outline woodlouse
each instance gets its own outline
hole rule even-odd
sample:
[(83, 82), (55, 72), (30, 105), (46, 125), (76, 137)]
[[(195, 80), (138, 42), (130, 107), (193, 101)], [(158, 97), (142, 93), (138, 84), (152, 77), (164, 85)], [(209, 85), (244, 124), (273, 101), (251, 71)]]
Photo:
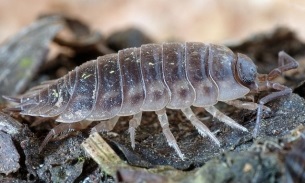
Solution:
[[(212, 44), (207, 44), (196, 42), (181, 43), (147, 44), (137, 48), (128, 48), (120, 51), (116, 54), (106, 55), (85, 63), (63, 77), (56, 80), (48, 81), (39, 86), (32, 88), (26, 93), (19, 97), (4, 97), (7, 99), (21, 104), (7, 110), (21, 111), (21, 114), (35, 116), (52, 117), (59, 116), (56, 121), (70, 124), (60, 124), (51, 131), (43, 142), (42, 147), (52, 136), (69, 129), (82, 129), (87, 127), (92, 121), (107, 120), (98, 124), (92, 130), (99, 131), (112, 129), (118, 120), (119, 116), (133, 116), (129, 123), (129, 130), (132, 147), (135, 147), (135, 129), (139, 126), (143, 111), (155, 111), (161, 124), (165, 136), (169, 145), (173, 147), (181, 159), (184, 157), (178, 146), (176, 141), (170, 130), (165, 108), (176, 109), (181, 109), (184, 114), (191, 122), (201, 135), (210, 137), (217, 145), (221, 144), (215, 136), (193, 113), (190, 106), (202, 107), (216, 118), (232, 127), (247, 131), (247, 129), (237, 123), (232, 119), (217, 110), (214, 106), (219, 100), (238, 107), (253, 110), (257, 109), (256, 126), (254, 130), (254, 136), (258, 132), (259, 124), (263, 109), (269, 110), (264, 104), (274, 99), (291, 93), (292, 89), (271, 81), (285, 71), (299, 67), (297, 61), (284, 52), (279, 52), (279, 67), (273, 70), (268, 74), (258, 74), (254, 63), (245, 55), (240, 53), (234, 54), (228, 47)], [(251, 102), (242, 102), (236, 99), (241, 98), (250, 93), (269, 89), (274, 89), (279, 91), (271, 93), (259, 100), (258, 104)]]

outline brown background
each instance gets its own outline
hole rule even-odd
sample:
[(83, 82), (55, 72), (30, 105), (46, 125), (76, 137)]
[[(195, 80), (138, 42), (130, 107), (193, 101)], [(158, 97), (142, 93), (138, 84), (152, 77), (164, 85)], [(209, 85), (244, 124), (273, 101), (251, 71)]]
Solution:
[(296, 31), (300, 38), (305, 40), (305, 2), (302, 0), (190, 0), (186, 1), (180, 0), (173, 1), (163, 0), (152, 0), (148, 1), (132, 0), (62, 0), (0, 0), (0, 43), (9, 36), (13, 34), (22, 27), (30, 23), (39, 15), (44, 13), (59, 12), (63, 12), (73, 17), (78, 18), (87, 22), (94, 28), (99, 30), (107, 36), (114, 31), (123, 29), (131, 26), (135, 26), (141, 29), (156, 40), (160, 42), (171, 39), (184, 41), (223, 42), (234, 41), (243, 39), (254, 33), (270, 30), (280, 25), (285, 25)]

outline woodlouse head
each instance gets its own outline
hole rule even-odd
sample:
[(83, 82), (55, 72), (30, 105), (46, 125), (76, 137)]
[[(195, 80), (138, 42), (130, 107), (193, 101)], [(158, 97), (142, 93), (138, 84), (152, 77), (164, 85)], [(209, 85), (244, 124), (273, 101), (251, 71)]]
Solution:
[(257, 70), (256, 66), (252, 61), (250, 58), (243, 54), (238, 53), (237, 57), (237, 61), (235, 67), (238, 81), (243, 85), (247, 87), (251, 90), (257, 90), (258, 87), (256, 82), (257, 74)]

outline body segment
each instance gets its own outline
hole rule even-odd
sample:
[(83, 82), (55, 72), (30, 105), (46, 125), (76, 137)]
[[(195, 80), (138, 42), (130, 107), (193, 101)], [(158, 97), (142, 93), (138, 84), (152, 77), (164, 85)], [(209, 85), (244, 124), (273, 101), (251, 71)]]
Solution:
[(202, 43), (186, 43), (186, 71), (187, 77), (189, 81), (193, 87), (196, 92), (194, 101), (192, 105), (197, 107), (201, 107), (213, 105), (217, 103), (218, 92), (218, 88), (215, 82), (210, 75), (210, 71), (208, 67), (209, 61), (209, 45)]
[(122, 81), (117, 54), (113, 54), (97, 58), (97, 76), (98, 80), (97, 84), (98, 86), (96, 92), (96, 99), (92, 111), (87, 118), (87, 119), (92, 121), (97, 120), (104, 120), (112, 118), (119, 114), (122, 106), (123, 100)]
[(118, 52), (118, 58), (121, 72), (122, 84), (122, 88), (123, 94), (122, 99), (123, 97), (122, 107), (119, 113), (120, 116), (135, 115), (133, 114), (139, 113), (144, 101), (144, 89), (143, 80), (141, 72), (140, 61), (140, 49), (134, 48), (127, 48), (129, 49), (125, 49)]
[(170, 95), (170, 100), (166, 107), (173, 109), (180, 109), (185, 108), (191, 106), (193, 102), (195, 97), (195, 93), (194, 89), (187, 79), (186, 74), (186, 68), (185, 70), (186, 63), (185, 44), (181, 43), (163, 43), (163, 58), (164, 78), (165, 82), (169, 89)]
[(235, 79), (234, 71), (235, 65), (237, 61), (237, 56), (229, 49), (223, 46), (215, 45), (211, 45), (209, 48), (209, 56), (208, 60), (209, 64), (208, 67), (210, 72), (210, 76), (216, 83), (217, 88), (218, 86), (218, 95), (217, 100), (220, 101), (225, 101), (232, 100), (243, 97), (244, 96), (248, 93), (249, 93), (250, 89), (244, 86)]
[(155, 111), (163, 109), (169, 103), (170, 97), (169, 89), (165, 82), (163, 73), (163, 56), (162, 51), (163, 47), (159, 44), (151, 44), (147, 45), (141, 45), (141, 68), (144, 87), (145, 95), (144, 102), (141, 108), (142, 111)]

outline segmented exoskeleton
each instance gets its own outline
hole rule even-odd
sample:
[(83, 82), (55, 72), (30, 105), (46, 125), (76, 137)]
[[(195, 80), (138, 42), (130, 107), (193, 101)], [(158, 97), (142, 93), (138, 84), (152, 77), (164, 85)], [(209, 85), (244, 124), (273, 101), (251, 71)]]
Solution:
[[(19, 98), (5, 97), (21, 104), (9, 110), (19, 110), (22, 114), (34, 116), (53, 117), (58, 116), (56, 121), (69, 124), (62, 124), (56, 127), (50, 132), (43, 145), (54, 135), (70, 128), (77, 129), (85, 128), (90, 122), (104, 120), (94, 127), (96, 131), (112, 129), (120, 116), (134, 115), (129, 124), (129, 131), (133, 148), (135, 144), (135, 130), (141, 121), (142, 111), (155, 111), (161, 124), (165, 136), (168, 142), (178, 153), (179, 157), (183, 159), (183, 155), (180, 150), (174, 137), (169, 129), (169, 125), (165, 109), (180, 109), (195, 127), (201, 135), (210, 137), (217, 145), (221, 144), (212, 132), (201, 122), (197, 119), (190, 106), (202, 107), (216, 118), (232, 127), (245, 131), (248, 130), (217, 110), (214, 106), (219, 100), (235, 106), (252, 110), (258, 109), (254, 135), (258, 132), (262, 109), (268, 109), (264, 104), (278, 97), (291, 93), (291, 88), (270, 81), (286, 70), (297, 68), (298, 64), (294, 59), (283, 52), (279, 52), (279, 67), (273, 70), (268, 74), (257, 74), (256, 67), (249, 57), (240, 53), (234, 54), (231, 50), (224, 46), (194, 42), (180, 43), (147, 44), (137, 48), (130, 48), (122, 50), (115, 54), (106, 55), (85, 63), (61, 78), (47, 82), (30, 90)], [(268, 95), (259, 100), (258, 104), (251, 102), (242, 102), (236, 99), (241, 98), (250, 92), (256, 92), (269, 89), (279, 90)], [(86, 119), (86, 122), (79, 122)]]

